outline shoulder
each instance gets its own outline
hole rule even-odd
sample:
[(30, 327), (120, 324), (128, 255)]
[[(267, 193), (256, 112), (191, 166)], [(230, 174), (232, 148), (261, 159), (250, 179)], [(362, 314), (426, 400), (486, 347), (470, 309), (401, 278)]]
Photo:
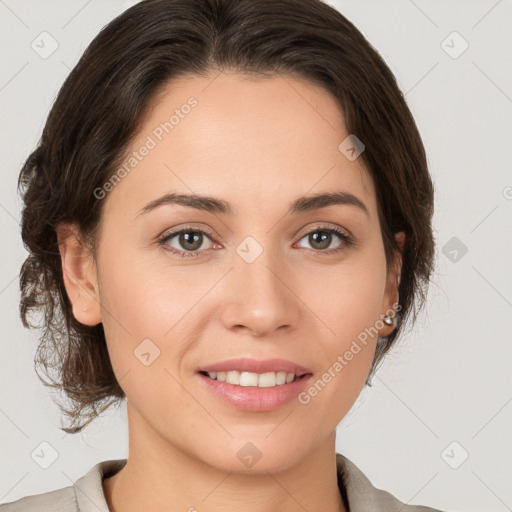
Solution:
[(102, 485), (103, 478), (115, 473), (125, 465), (127, 459), (118, 459), (99, 462), (73, 484), (67, 487), (39, 494), (24, 497), (12, 502), (0, 504), (0, 512), (76, 512), (93, 510), (97, 512), (108, 512)]
[(343, 455), (336, 453), (336, 458), (338, 475), (338, 479), (345, 489), (346, 497), (350, 508), (350, 512), (365, 512), (369, 510), (384, 512), (443, 512), (439, 510), (425, 506), (411, 505), (407, 505), (386, 491), (376, 488), (357, 466)]
[(22, 497), (16, 501), (2, 504), (0, 504), (0, 512), (23, 512), (28, 511), (51, 512), (69, 512), (78, 510), (75, 501), (74, 491), (72, 486), (71, 486), (40, 494)]

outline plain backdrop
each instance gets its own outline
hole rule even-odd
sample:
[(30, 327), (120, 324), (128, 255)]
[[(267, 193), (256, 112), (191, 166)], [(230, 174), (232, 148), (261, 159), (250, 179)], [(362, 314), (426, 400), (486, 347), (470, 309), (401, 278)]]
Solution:
[[(384, 488), (403, 501), (452, 511), (497, 512), (512, 510), (512, 388), (510, 323), (512, 308), (511, 244), (512, 222), (512, 61), (511, 1), (346, 0), (331, 2), (363, 32), (395, 73), (423, 137), (436, 190), (434, 226), (437, 245), (436, 275), (430, 290), (428, 306), (415, 328), (396, 345), (377, 375), (372, 388), (366, 388), (338, 428), (337, 449), (359, 466), (376, 487)], [(0, 503), (70, 485), (100, 460), (125, 458), (128, 454), (126, 408), (107, 411), (81, 434), (69, 435), (60, 430), (59, 410), (34, 372), (33, 361), (39, 333), (24, 329), (19, 318), (18, 271), (26, 255), (19, 233), (20, 201), (15, 190), (20, 167), (37, 142), (52, 103), (64, 79), (94, 36), (103, 26), (135, 2), (88, 0), (0, 0), (0, 107), (1, 173), (0, 206), (1, 243), (0, 266), (1, 353), (0, 398)], [(40, 36), (56, 43), (52, 54), (44, 57), (32, 48)], [(43, 449), (54, 457), (44, 469), (33, 454)]]

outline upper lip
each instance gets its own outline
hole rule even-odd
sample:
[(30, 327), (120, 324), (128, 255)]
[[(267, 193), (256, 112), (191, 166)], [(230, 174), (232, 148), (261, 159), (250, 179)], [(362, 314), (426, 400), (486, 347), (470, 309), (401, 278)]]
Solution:
[(259, 360), (248, 358), (239, 358), (222, 361), (201, 367), (196, 371), (210, 372), (235, 371), (256, 373), (279, 372), (293, 373), (300, 376), (311, 372), (309, 370), (293, 362), (282, 359), (273, 359)]

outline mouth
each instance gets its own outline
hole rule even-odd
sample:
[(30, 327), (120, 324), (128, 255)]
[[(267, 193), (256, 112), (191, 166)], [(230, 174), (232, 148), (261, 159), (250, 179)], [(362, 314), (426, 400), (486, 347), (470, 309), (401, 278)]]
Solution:
[(232, 407), (241, 410), (253, 412), (270, 412), (293, 402), (313, 378), (313, 373), (307, 368), (293, 361), (279, 358), (261, 360), (250, 357), (239, 357), (209, 364), (196, 369), (196, 374), (207, 393)]
[(282, 371), (259, 373), (232, 370), (226, 371), (215, 371), (200, 370), (196, 373), (205, 390), (213, 397), (233, 408), (243, 411), (260, 413), (274, 411), (297, 400), (300, 394), (313, 378), (313, 374), (308, 372), (301, 375)]
[(215, 372), (199, 371), (199, 373), (212, 380), (222, 382), (226, 382), (233, 385), (243, 387), (249, 387), (270, 388), (285, 385), (300, 380), (312, 374), (308, 373), (299, 374), (283, 372), (272, 372), (258, 373), (243, 371), (221, 371)]

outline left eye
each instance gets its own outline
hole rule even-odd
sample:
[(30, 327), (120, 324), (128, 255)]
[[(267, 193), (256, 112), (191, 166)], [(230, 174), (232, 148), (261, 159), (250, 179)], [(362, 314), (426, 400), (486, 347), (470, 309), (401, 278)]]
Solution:
[(323, 252), (329, 252), (327, 253), (335, 252), (339, 250), (345, 245), (350, 245), (350, 237), (342, 232), (336, 229), (328, 228), (318, 228), (313, 231), (311, 231), (303, 236), (301, 240), (307, 238), (309, 244), (316, 244), (320, 247), (312, 247), (316, 250), (321, 250), (325, 249), (330, 245), (333, 240), (333, 235), (340, 239), (341, 243), (335, 248), (330, 251), (320, 251)]

